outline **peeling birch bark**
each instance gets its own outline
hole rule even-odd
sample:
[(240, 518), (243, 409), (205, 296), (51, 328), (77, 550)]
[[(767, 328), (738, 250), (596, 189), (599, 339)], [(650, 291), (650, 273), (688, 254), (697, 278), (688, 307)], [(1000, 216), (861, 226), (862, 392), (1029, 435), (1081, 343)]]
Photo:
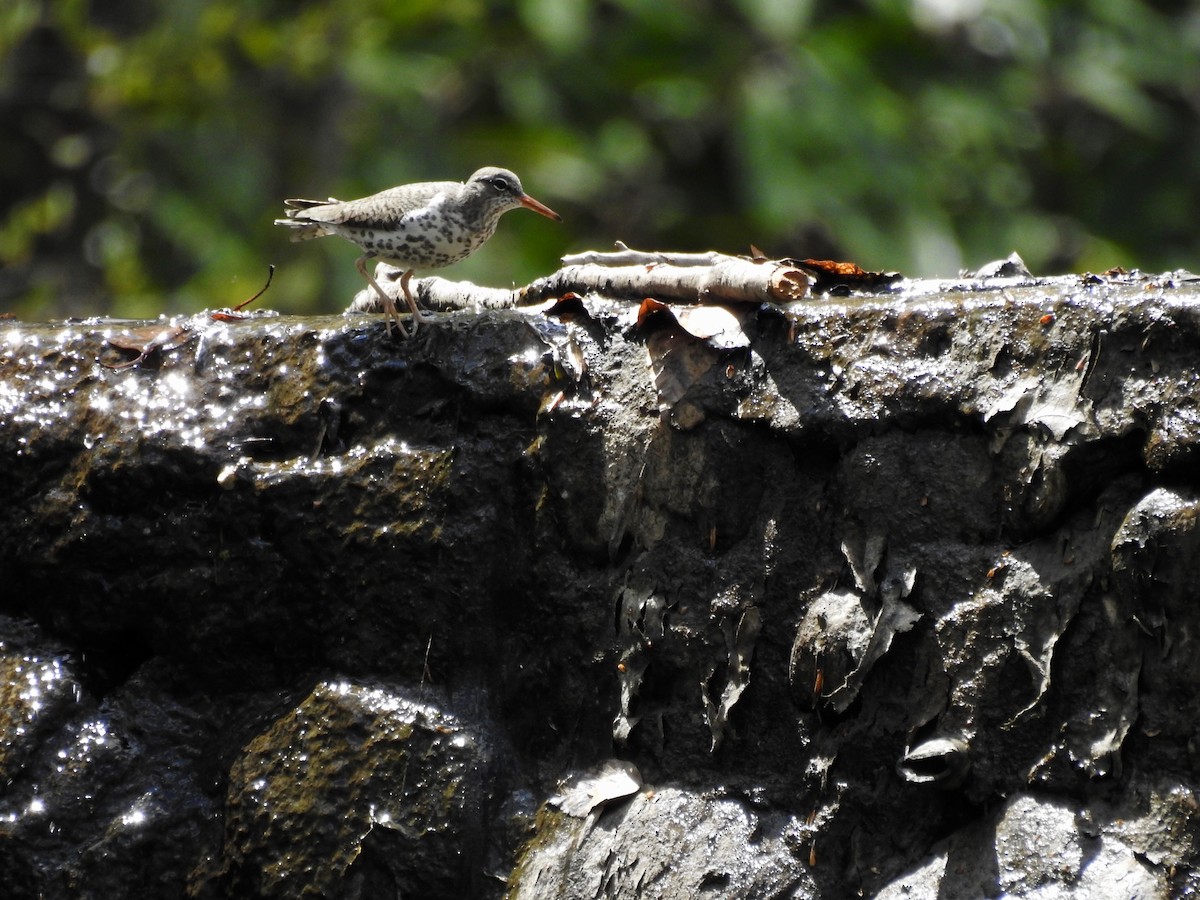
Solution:
[[(535, 280), (525, 288), (513, 290), (482, 287), (468, 282), (455, 282), (437, 277), (414, 279), (410, 283), (419, 304), (430, 310), (493, 309), (532, 304), (571, 293), (637, 301), (650, 297), (664, 301), (691, 303), (711, 303), (784, 304), (802, 299), (807, 295), (811, 279), (800, 267), (776, 261), (754, 261), (713, 252), (701, 254), (648, 253), (633, 250), (623, 247), (615, 253), (588, 252), (562, 258), (565, 265), (557, 273)], [(395, 299), (399, 299), (402, 270), (381, 262), (375, 269), (375, 280)], [(354, 312), (382, 312), (379, 301), (372, 290), (364, 289), (356, 295), (349, 309)]]
[[(483, 287), (470, 282), (451, 281), (437, 276), (411, 279), (410, 287), (419, 306), (432, 311), (479, 310), (509, 308), (516, 306), (521, 292), (513, 289)], [(385, 263), (378, 263), (374, 274), (377, 282), (393, 299), (402, 301), (402, 293), (399, 282), (404, 270)], [(383, 312), (382, 306), (373, 289), (368, 286), (356, 294), (348, 310), (350, 312), (376, 313)]]
[(532, 302), (572, 291), (581, 294), (599, 294), (610, 298), (625, 297), (639, 301), (649, 296), (662, 301), (701, 303), (768, 303), (783, 304), (803, 299), (808, 291), (810, 279), (800, 268), (777, 262), (754, 262), (748, 259), (712, 254), (713, 261), (708, 264), (689, 262), (682, 264), (654, 262), (629, 265), (611, 265), (606, 262), (565, 266), (554, 274), (533, 282), (525, 289), (523, 302)]

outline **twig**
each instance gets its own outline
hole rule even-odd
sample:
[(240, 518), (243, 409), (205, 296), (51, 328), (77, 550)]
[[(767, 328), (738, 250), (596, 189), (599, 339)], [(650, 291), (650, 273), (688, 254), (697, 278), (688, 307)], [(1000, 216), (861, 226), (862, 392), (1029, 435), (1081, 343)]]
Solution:
[(273, 274), (275, 270), (275, 266), (273, 264), (269, 266), (269, 271), (267, 280), (263, 287), (258, 292), (248, 299), (236, 306), (232, 308), (233, 313), (239, 311), (262, 296), (270, 286), (273, 278)]
[(714, 251), (702, 253), (679, 253), (655, 251), (650, 252), (633, 250), (620, 241), (615, 241), (616, 252), (589, 251), (562, 257), (563, 266), (586, 265), (613, 266), (640, 265), (709, 266), (729, 257)]
[(432, 683), (432, 675), (429, 669), (428, 662), (432, 644), (432, 633), (429, 637), (424, 659), (422, 675), (420, 685), (424, 686), (427, 676)]

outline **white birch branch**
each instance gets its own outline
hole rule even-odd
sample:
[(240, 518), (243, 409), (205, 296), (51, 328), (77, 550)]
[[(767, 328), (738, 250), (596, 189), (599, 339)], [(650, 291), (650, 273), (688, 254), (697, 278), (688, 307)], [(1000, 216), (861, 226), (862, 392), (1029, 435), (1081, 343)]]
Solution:
[[(810, 278), (802, 269), (790, 264), (774, 261), (756, 261), (713, 252), (700, 254), (646, 253), (621, 246), (616, 253), (588, 253), (565, 257), (563, 268), (518, 290), (487, 288), (464, 282), (454, 282), (436, 277), (414, 279), (409, 283), (420, 305), (430, 310), (493, 309), (533, 303), (571, 293), (639, 302), (649, 296), (664, 302), (687, 303), (763, 303), (784, 304), (804, 298), (808, 293)], [(376, 268), (375, 278), (403, 310), (403, 298), (399, 296), (399, 278), (403, 271), (381, 262)], [(351, 311), (374, 312), (383, 311), (374, 291), (368, 287), (357, 294), (351, 306)]]

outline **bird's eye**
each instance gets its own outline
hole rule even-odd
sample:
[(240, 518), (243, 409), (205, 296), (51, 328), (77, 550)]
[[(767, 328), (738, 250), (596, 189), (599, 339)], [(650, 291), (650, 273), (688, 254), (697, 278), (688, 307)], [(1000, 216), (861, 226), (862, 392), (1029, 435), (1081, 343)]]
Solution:
[(503, 177), (497, 176), (490, 181), (494, 188), (501, 192), (510, 192), (512, 188), (508, 180)]

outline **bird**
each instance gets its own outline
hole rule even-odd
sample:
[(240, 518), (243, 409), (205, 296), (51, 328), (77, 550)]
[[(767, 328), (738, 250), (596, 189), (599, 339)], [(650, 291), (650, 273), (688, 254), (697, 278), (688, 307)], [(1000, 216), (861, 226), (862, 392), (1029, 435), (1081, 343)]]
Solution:
[[(273, 223), (291, 229), (291, 241), (302, 241), (333, 234), (354, 242), (363, 252), (356, 261), (358, 271), (376, 292), (389, 316), (388, 333), (393, 319), (403, 337), (414, 335), (419, 323), (431, 321), (419, 310), (408, 284), (415, 270), (436, 269), (461, 261), (482, 246), (494, 233), (501, 215), (522, 206), (558, 222), (562, 216), (525, 193), (518, 176), (506, 169), (488, 166), (475, 171), (465, 183), (446, 181), (404, 184), (360, 199), (350, 201), (285, 199), (285, 217)], [(406, 332), (394, 302), (367, 270), (366, 262), (376, 258), (405, 270), (399, 282), (412, 315), (412, 332)]]

